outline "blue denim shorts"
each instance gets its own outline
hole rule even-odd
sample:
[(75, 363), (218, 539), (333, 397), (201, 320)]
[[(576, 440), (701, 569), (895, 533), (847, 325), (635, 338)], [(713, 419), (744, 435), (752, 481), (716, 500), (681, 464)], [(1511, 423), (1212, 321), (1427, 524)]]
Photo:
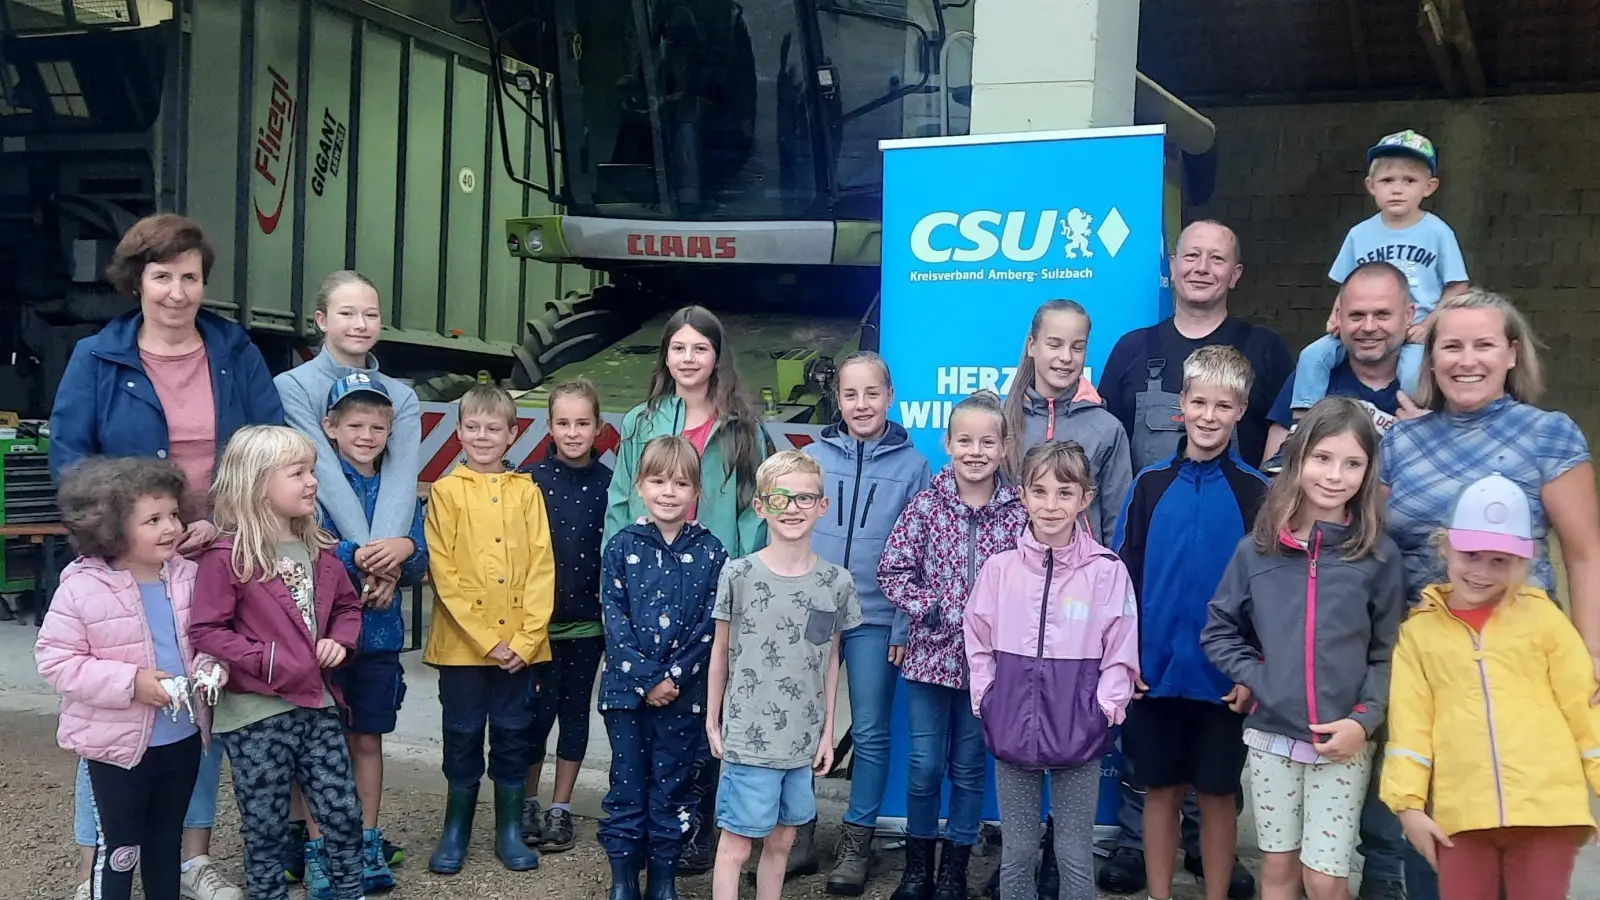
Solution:
[[(201, 758), (199, 773), (190, 800), (183, 825), (184, 829), (209, 829), (214, 827), (222, 762), (225, 754), (221, 741), (214, 739)], [(97, 831), (91, 786), (85, 762), (81, 758), (77, 768), (75, 784), (74, 841), (81, 847), (94, 847), (97, 843)]]
[(794, 827), (808, 823), (817, 816), (811, 768), (806, 766), (786, 770), (723, 762), (716, 800), (717, 825), (723, 829), (750, 839), (763, 839), (778, 825)]

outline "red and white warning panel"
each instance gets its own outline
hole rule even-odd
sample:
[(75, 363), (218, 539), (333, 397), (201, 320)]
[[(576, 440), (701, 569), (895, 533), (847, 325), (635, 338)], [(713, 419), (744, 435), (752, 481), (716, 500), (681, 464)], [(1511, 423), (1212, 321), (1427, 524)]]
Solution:
[[(465, 459), (456, 432), (458, 405), (451, 403), (426, 403), (421, 403), (422, 449), (423, 464), (419, 477), (419, 483), (431, 483)], [(544, 410), (518, 407), (518, 437), (507, 455), (507, 461), (517, 467), (541, 459), (549, 447), (550, 439), (546, 424), (547, 414)], [(776, 449), (801, 449), (815, 440), (822, 430), (821, 426), (775, 423), (767, 425), (766, 430)], [(596, 447), (604, 463), (614, 466), (616, 450), (621, 440), (622, 415), (604, 414), (602, 430), (596, 439)]]

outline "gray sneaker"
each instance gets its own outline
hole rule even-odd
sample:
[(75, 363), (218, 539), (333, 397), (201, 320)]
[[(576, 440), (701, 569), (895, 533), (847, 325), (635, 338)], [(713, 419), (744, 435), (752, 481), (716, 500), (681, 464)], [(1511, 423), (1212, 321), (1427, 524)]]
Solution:
[(564, 809), (553, 808), (544, 812), (541, 837), (538, 846), (541, 851), (556, 853), (570, 850), (575, 844), (574, 826), (570, 812)]
[(835, 864), (826, 881), (825, 887), (826, 893), (847, 896), (859, 896), (863, 893), (869, 874), (870, 852), (873, 829), (863, 826), (844, 823), (836, 849)]
[(536, 797), (529, 796), (524, 799), (520, 819), (523, 841), (527, 846), (536, 846), (542, 841), (543, 822), (540, 803)]

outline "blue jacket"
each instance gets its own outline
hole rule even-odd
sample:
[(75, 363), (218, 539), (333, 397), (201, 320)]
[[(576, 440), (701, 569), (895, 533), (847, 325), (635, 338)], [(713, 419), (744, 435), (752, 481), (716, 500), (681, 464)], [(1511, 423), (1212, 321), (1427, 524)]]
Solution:
[[(58, 481), (61, 469), (87, 455), (166, 457), (169, 431), (163, 408), (143, 366), (136, 341), (143, 313), (136, 311), (112, 319), (100, 332), (77, 343), (59, 385), (51, 417), (50, 466)], [(215, 439), (219, 455), (236, 430), (252, 424), (285, 424), (284, 410), (262, 356), (243, 327), (203, 309), (195, 319), (209, 362), (216, 418)]]
[(601, 600), (606, 646), (606, 664), (601, 679), (599, 709), (639, 709), (647, 693), (665, 679), (672, 678), (679, 689), (678, 699), (662, 709), (688, 714), (704, 715), (710, 654), (715, 628), (712, 616), (718, 575), (728, 556), (721, 542), (703, 526), (689, 522), (669, 546), (655, 524), (641, 521), (622, 529), (604, 545)]
[(1238, 543), (1250, 530), (1268, 489), (1267, 477), (1244, 463), (1232, 447), (1224, 456), (1201, 463), (1185, 458), (1187, 439), (1181, 439), (1176, 454), (1139, 472), (1124, 504), (1112, 545), (1127, 567), (1139, 602), (1140, 671), (1152, 697), (1180, 697), (1217, 704), (1233, 685), (1208, 659), (1200, 645), (1200, 633), (1207, 620), (1208, 606)]
[[(428, 570), (428, 554), (424, 536), (423, 511), (419, 499), (412, 521), (409, 537), (417, 549), (402, 564), (394, 601), (385, 609), (363, 608), (359, 651), (364, 653), (397, 652), (404, 648), (405, 628), (399, 589), (414, 586)], [(382, 479), (381, 470), (370, 477), (362, 475), (345, 461), (339, 459), (343, 474), (361, 503), (369, 523), (375, 511)], [(322, 513), (323, 527), (339, 540), (333, 551), (345, 566), (354, 586), (360, 592), (365, 577), (354, 560), (355, 551), (363, 544), (342, 538), (335, 524), (324, 507)]]
[(859, 594), (864, 625), (891, 625), (891, 645), (904, 645), (907, 622), (880, 590), (877, 578), (878, 560), (900, 514), (913, 497), (931, 483), (930, 463), (913, 445), (905, 428), (891, 421), (884, 436), (876, 441), (857, 441), (839, 424), (826, 427), (818, 440), (804, 449), (824, 470), (823, 488), (832, 508), (817, 522), (812, 541), (813, 550), (823, 559), (849, 569)]
[(550, 623), (552, 631), (559, 632), (562, 626), (600, 621), (600, 574), (603, 529), (612, 470), (594, 458), (587, 467), (577, 468), (562, 462), (553, 446), (541, 461), (522, 467), (543, 490), (556, 564), (555, 604)]

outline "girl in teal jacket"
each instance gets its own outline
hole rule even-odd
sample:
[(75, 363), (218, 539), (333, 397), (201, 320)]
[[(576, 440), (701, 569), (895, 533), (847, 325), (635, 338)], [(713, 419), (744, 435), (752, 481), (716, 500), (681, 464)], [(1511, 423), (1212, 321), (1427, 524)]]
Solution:
[(623, 422), (605, 518), (603, 541), (608, 543), (613, 535), (646, 514), (634, 485), (637, 465), (646, 443), (656, 436), (680, 434), (693, 444), (701, 456), (702, 493), (691, 516), (721, 541), (732, 560), (755, 552), (766, 543), (765, 525), (752, 508), (756, 469), (772, 449), (756, 409), (741, 388), (731, 353), (727, 351), (723, 326), (713, 313), (697, 305), (681, 309), (666, 322), (647, 400), (629, 412)]

